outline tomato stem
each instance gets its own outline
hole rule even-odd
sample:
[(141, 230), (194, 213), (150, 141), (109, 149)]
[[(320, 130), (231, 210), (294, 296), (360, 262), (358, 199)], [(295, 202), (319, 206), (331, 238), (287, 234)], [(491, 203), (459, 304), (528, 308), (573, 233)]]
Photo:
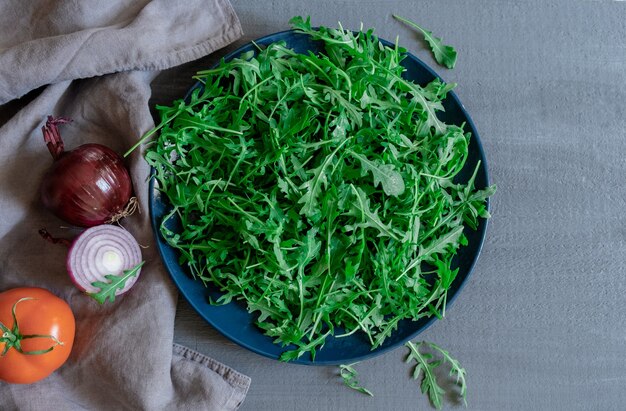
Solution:
[[(26, 297), (18, 300), (13, 306), (11, 311), (14, 323), (12, 330), (7, 327), (0, 321), (0, 328), (3, 332), (2, 337), (0, 337), (0, 342), (5, 344), (4, 348), (0, 356), (3, 356), (12, 348), (24, 355), (40, 355), (52, 351), (57, 346), (65, 344), (54, 336), (50, 335), (36, 334), (20, 335), (18, 323), (16, 316), (16, 306), (21, 302), (29, 300), (34, 300), (36, 298)], [(41, 350), (23, 351), (21, 345), (22, 339), (29, 339), (31, 338), (49, 338), (54, 341), (54, 345), (46, 349)]]

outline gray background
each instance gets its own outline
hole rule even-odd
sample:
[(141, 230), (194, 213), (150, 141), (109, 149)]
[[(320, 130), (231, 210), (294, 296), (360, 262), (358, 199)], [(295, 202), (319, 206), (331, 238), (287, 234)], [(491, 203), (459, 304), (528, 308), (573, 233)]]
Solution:
[[(313, 23), (334, 26), (340, 19), (345, 28), (374, 27), (380, 36), (392, 40), (399, 34), (401, 43), (438, 71), (445, 80), (459, 83), (457, 93), (475, 122), (485, 148), (492, 180), (498, 187), (485, 246), (472, 277), (445, 319), (418, 336), (447, 348), (467, 368), (469, 410), (626, 410), (626, 270), (624, 262), (626, 255), (626, 115), (626, 2), (582, 1), (410, 0), (377, 1), (339, 0), (324, 2), (300, 0), (233, 0), (247, 36), (237, 44), (286, 28), (290, 16), (311, 14)], [(211, 356), (252, 377), (253, 382), (242, 410), (403, 410), (430, 409), (416, 382), (409, 378), (410, 367), (403, 362), (406, 349), (402, 348), (357, 365), (362, 383), (375, 392), (373, 399), (343, 387), (334, 367), (310, 367), (279, 363), (251, 353), (222, 338), (181, 300), (176, 321), (176, 341)], [(452, 71), (437, 67), (423, 45), (410, 30), (390, 18), (394, 12), (424, 25), (459, 50), (458, 66)], [(182, 95), (191, 83), (190, 75), (234, 47), (204, 59), (164, 73), (155, 82), (153, 103), (165, 103)]]

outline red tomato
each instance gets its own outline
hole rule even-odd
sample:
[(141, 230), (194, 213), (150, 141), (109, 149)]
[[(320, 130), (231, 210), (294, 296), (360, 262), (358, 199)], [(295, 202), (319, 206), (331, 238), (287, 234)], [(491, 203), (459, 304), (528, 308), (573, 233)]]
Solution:
[[(63, 300), (44, 289), (38, 288), (16, 288), (0, 293), (0, 320), (2, 324), (0, 334), (0, 379), (10, 383), (17, 383), (26, 384), (35, 382), (45, 378), (65, 363), (71, 352), (75, 333), (75, 318), (68, 304)], [(14, 306), (17, 322), (17, 333), (12, 313)]]

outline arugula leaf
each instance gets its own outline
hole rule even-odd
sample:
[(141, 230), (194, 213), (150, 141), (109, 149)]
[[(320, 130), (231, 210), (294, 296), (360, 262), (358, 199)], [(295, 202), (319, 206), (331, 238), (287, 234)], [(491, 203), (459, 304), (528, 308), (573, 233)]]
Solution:
[(378, 184), (382, 184), (383, 191), (388, 195), (397, 197), (403, 193), (405, 189), (404, 181), (401, 174), (395, 170), (394, 164), (378, 164), (377, 162), (369, 160), (364, 156), (356, 153), (350, 150), (349, 153), (360, 161), (362, 166), (362, 176), (371, 171), (374, 179), (374, 186), (378, 186)]
[(398, 241), (399, 238), (394, 229), (389, 225), (383, 222), (378, 214), (378, 210), (370, 210), (370, 200), (361, 188), (356, 188), (352, 185), (350, 185), (355, 197), (356, 197), (352, 204), (353, 208), (349, 214), (360, 218), (361, 221), (354, 226), (346, 225), (346, 230), (350, 231), (354, 228), (359, 227), (366, 228), (364, 227), (375, 228), (378, 232), (378, 236), (388, 236)]
[(104, 276), (110, 282), (98, 281), (91, 283), (95, 287), (100, 288), (100, 291), (96, 293), (88, 293), (87, 295), (91, 297), (101, 304), (104, 304), (108, 299), (111, 303), (115, 301), (116, 291), (124, 288), (128, 280), (138, 274), (141, 268), (146, 263), (143, 261), (134, 267), (128, 270), (124, 270), (122, 274), (118, 275), (108, 274)]
[(431, 242), (424, 246), (420, 246), (420, 259), (423, 261), (430, 262), (434, 261), (435, 255), (439, 254), (443, 254), (450, 248), (458, 248), (460, 239), (464, 228), (463, 226), (456, 226), (450, 231), (441, 236), (442, 237), (433, 238)]
[(461, 367), (460, 363), (455, 359), (451, 357), (449, 353), (437, 345), (429, 341), (428, 346), (434, 350), (439, 352), (443, 357), (445, 362), (449, 363), (451, 368), (449, 374), (450, 377), (455, 377), (457, 386), (460, 386), (460, 395), (466, 407), (467, 405), (466, 397), (467, 391), (465, 377), (466, 377), (466, 373), (465, 369)]
[(358, 373), (353, 367), (356, 363), (352, 364), (346, 365), (339, 365), (340, 371), (340, 375), (343, 380), (344, 384), (350, 388), (362, 393), (368, 395), (372, 397), (374, 396), (372, 392), (366, 388), (362, 387), (357, 380)]
[[(450, 364), (451, 368), (448, 375), (456, 379), (455, 383), (460, 387), (460, 396), (467, 407), (466, 398), (466, 380), (465, 382), (466, 371), (460, 366), (459, 362), (451, 357), (448, 352), (433, 343), (423, 341), (417, 344), (408, 341), (405, 345), (409, 350), (405, 363), (409, 363), (412, 359), (416, 363), (413, 374), (413, 379), (418, 379), (422, 374), (421, 390), (423, 394), (427, 394), (431, 403), (437, 409), (441, 409), (443, 404), (443, 396), (446, 392), (437, 381), (435, 370), (445, 363)], [(433, 355), (429, 353), (422, 353), (419, 349), (424, 346), (429, 347), (439, 353), (443, 356), (443, 360), (435, 359)]]
[(441, 38), (434, 37), (431, 32), (426, 30), (413, 22), (396, 15), (392, 15), (395, 19), (400, 21), (421, 32), (429, 45), (437, 63), (450, 69), (453, 69), (455, 65), (457, 56), (457, 51), (451, 46), (443, 44)]
[(326, 169), (332, 161), (337, 151), (349, 140), (344, 140), (332, 153), (325, 157), (320, 166), (312, 170), (311, 169), (312, 178), (301, 185), (299, 189), (304, 192), (298, 203), (305, 203), (301, 209), (300, 213), (310, 217), (314, 217), (317, 207), (316, 199), (322, 189), (322, 185), (327, 185)]
[(453, 270), (450, 267), (450, 261), (444, 261), (440, 259), (436, 258), (433, 262), (437, 269), (437, 273), (440, 279), (442, 285), (445, 289), (449, 288), (456, 277), (458, 273), (459, 269), (457, 268)]
[[(293, 361), (307, 354), (313, 361), (329, 335), (340, 339), (360, 332), (374, 348), (386, 342), (402, 320), (445, 315), (447, 292), (457, 273), (451, 258), (466, 243), (465, 228), (474, 229), (488, 214), (486, 202), (496, 187), (474, 187), (479, 165), (470, 180), (458, 178), (468, 159), (471, 135), (456, 125), (447, 124), (437, 117), (452, 86), (438, 79), (423, 85), (403, 78), (405, 51), (402, 47), (383, 47), (371, 30), (355, 32), (341, 28), (311, 27), (310, 18), (294, 17), (291, 26), (321, 44), (322, 53), (298, 54), (281, 42), (272, 43), (197, 74), (204, 87), (193, 92), (189, 101), (177, 100), (168, 107), (158, 107), (162, 122), (146, 135), (156, 135), (144, 158), (154, 169), (160, 192), (173, 207), (160, 225), (160, 235), (180, 254), (179, 262), (201, 283), (217, 287), (223, 295), (211, 304), (239, 302), (255, 315), (258, 328), (285, 349), (280, 360)], [(173, 220), (181, 223), (175, 232), (168, 227)]]

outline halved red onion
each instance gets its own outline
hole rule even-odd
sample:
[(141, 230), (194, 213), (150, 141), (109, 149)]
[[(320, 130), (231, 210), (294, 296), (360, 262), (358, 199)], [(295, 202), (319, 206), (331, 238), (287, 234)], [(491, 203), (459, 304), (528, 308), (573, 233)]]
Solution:
[[(135, 267), (142, 261), (141, 250), (138, 243), (130, 233), (124, 229), (113, 225), (101, 225), (88, 229), (75, 239), (69, 251), (67, 259), (67, 269), (71, 279), (80, 290), (89, 293), (95, 293), (100, 290), (91, 284), (97, 281), (109, 282), (104, 276), (109, 274), (120, 275), (125, 270), (129, 270)], [(128, 279), (124, 288), (117, 290), (115, 295), (121, 295), (130, 289), (138, 279), (140, 271), (136, 275)]]

